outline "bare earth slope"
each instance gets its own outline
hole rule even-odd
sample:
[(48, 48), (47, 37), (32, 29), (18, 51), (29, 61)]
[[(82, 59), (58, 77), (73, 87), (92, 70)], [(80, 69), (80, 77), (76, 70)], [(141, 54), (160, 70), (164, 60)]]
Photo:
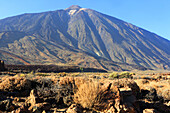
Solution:
[(163, 68), (165, 69), (170, 67), (170, 41), (163, 38), (155, 34), (138, 27), (131, 24), (118, 19), (95, 11), (90, 9), (82, 8), (78, 6), (72, 6), (64, 10), (60, 10), (41, 13), (31, 14), (25, 14), (0, 20), (0, 50), (4, 50), (0, 53), (0, 57), (5, 60), (9, 63), (14, 63), (23, 64), (24, 62), (18, 59), (10, 60), (14, 58), (8, 54), (3, 54), (6, 52), (16, 55), (20, 57), (26, 62), (30, 64), (71, 64), (83, 66), (88, 67), (94, 67), (111, 70), (128, 70), (136, 68), (145, 69), (144, 67), (151, 68)]

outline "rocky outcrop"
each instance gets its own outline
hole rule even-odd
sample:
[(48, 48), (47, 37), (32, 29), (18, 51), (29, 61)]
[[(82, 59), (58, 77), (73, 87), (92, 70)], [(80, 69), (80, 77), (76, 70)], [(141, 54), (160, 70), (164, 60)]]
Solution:
[(141, 92), (142, 96), (148, 100), (153, 101), (158, 101), (159, 100), (157, 94), (156, 89), (151, 87), (145, 87), (145, 90), (142, 89)]
[(132, 113), (138, 113), (140, 110), (140, 108), (137, 102), (137, 98), (136, 97), (133, 93), (132, 89), (128, 87), (123, 87), (125, 88), (120, 88), (121, 98), (122, 96), (121, 101), (121, 105), (120, 103), (121, 109), (122, 111)]
[(118, 93), (119, 94), (118, 98), (116, 98), (114, 99), (114, 103), (107, 112), (108, 113), (123, 113), (121, 112), (126, 113), (136, 113), (140, 112), (140, 107), (138, 103), (137, 104), (137, 99), (135, 94), (134, 94), (132, 89), (131, 88), (126, 86), (126, 87), (119, 88)]

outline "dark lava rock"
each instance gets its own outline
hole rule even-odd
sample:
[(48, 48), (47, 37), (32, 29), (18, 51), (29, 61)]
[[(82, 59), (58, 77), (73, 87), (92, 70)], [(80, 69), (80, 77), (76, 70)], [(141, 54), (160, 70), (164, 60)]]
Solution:
[(7, 100), (0, 101), (0, 110), (3, 111), (11, 111), (15, 109), (16, 108), (14, 104), (12, 104), (12, 100), (11, 99), (7, 99)]

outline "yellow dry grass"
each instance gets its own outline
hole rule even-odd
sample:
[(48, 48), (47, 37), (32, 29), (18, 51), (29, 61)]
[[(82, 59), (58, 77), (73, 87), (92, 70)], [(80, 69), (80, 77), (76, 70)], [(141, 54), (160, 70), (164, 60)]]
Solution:
[(94, 106), (94, 105), (98, 103), (98, 101), (101, 101), (97, 99), (99, 98), (97, 98), (99, 93), (100, 88), (100, 84), (96, 82), (92, 82), (88, 81), (89, 82), (86, 82), (78, 87), (77, 93), (74, 95), (74, 99), (75, 103), (81, 104), (80, 105), (84, 108), (88, 108), (92, 109)]

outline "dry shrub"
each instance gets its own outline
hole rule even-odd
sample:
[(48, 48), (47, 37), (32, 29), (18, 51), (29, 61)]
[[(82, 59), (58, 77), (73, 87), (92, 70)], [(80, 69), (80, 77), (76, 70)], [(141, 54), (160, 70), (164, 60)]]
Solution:
[(112, 87), (111, 89), (112, 84), (101, 85), (99, 82), (92, 81), (88, 81), (78, 87), (78, 89), (74, 96), (74, 102), (81, 105), (83, 108), (88, 109), (96, 110), (98, 111), (102, 111), (110, 107), (110, 105), (114, 104), (114, 100), (116, 97), (116, 93), (112, 91), (117, 91)]
[(78, 87), (88, 81), (92, 81), (87, 78), (83, 77), (76, 77), (75, 79), (74, 77), (76, 87)]
[(79, 87), (79, 86), (87, 81), (89, 81), (89, 79), (82, 77), (60, 77), (59, 84), (62, 85), (67, 85), (71, 84), (77, 87)]
[(74, 101), (79, 104), (84, 108), (88, 108), (91, 109), (95, 106), (93, 105), (97, 103), (96, 102), (100, 88), (100, 85), (97, 83), (91, 82), (87, 82), (83, 84), (78, 87), (78, 91), (77, 92), (74, 96)]
[(60, 77), (56, 76), (52, 76), (54, 75), (50, 76), (46, 76), (45, 78), (47, 78), (51, 79), (51, 81), (55, 84), (59, 82), (60, 81)]
[(59, 88), (58, 84), (54, 84), (53, 81), (52, 82), (50, 78), (41, 77), (43, 78), (36, 80), (35, 81), (37, 85), (36, 86), (37, 95), (40, 97), (46, 98), (49, 97), (55, 98), (54, 97), (58, 100), (56, 101), (60, 101), (58, 99), (61, 97), (58, 97), (62, 95), (59, 95)]
[(59, 81), (58, 82), (59, 88), (60, 86), (59, 90), (60, 88), (60, 93), (63, 97), (63, 101), (67, 106), (71, 106), (69, 105), (72, 104), (74, 95), (80, 85), (84, 83), (87, 79), (80, 77), (60, 77)]
[(24, 90), (31, 89), (31, 81), (25, 78), (21, 77), (10, 77), (8, 78), (7, 78), (3, 81), (0, 83), (0, 89), (3, 91), (8, 91), (12, 92), (15, 91), (19, 91)]
[(60, 85), (64, 85), (73, 84), (75, 83), (74, 78), (75, 77), (61, 77), (59, 83)]

